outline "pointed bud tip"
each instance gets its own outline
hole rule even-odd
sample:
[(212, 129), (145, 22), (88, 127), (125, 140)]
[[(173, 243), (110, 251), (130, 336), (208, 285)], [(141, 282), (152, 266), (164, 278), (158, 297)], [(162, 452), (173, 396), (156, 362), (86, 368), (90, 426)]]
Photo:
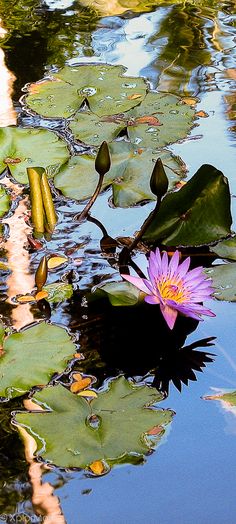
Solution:
[(164, 168), (161, 158), (158, 158), (153, 169), (152, 174), (150, 180), (150, 187), (153, 194), (155, 194), (158, 198), (162, 198), (166, 193), (168, 189), (169, 182), (166, 174)]
[(111, 162), (110, 154), (107, 142), (103, 141), (98, 151), (95, 161), (95, 168), (97, 172), (98, 172), (100, 176), (103, 176), (110, 170)]

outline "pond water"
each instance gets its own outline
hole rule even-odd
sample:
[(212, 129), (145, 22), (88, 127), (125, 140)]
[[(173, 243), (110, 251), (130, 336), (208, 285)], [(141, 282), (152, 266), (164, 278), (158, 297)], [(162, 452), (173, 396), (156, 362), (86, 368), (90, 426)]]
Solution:
[[(129, 309), (119, 315), (101, 310), (87, 310), (81, 301), (80, 292), (117, 276), (117, 266), (112, 256), (101, 253), (100, 244), (103, 233), (97, 225), (88, 220), (79, 225), (71, 219), (82, 210), (84, 204), (54, 194), (59, 221), (53, 237), (38, 250), (27, 243), (27, 236), (32, 232), (26, 220), (28, 192), (3, 173), (3, 181), (13, 192), (15, 202), (12, 213), (4, 219), (5, 229), (1, 251), (1, 261), (15, 263), (13, 273), (2, 270), (0, 311), (4, 325), (10, 329), (20, 329), (33, 322), (50, 317), (51, 322), (68, 328), (85, 359), (76, 364), (77, 371), (97, 377), (97, 386), (103, 386), (105, 380), (123, 373), (138, 382), (160, 386), (161, 381), (169, 384), (169, 393), (159, 406), (175, 411), (173, 421), (168, 426), (158, 449), (146, 456), (141, 465), (118, 464), (106, 475), (94, 477), (86, 471), (59, 468), (41, 469), (44, 491), (39, 489), (26, 460), (20, 439), (9, 423), (10, 411), (19, 408), (19, 398), (4, 404), (0, 414), (1, 425), (0, 462), (0, 521), (7, 523), (31, 523), (104, 524), (146, 523), (151, 524), (235, 524), (236, 408), (226, 402), (204, 398), (223, 391), (236, 390), (235, 303), (212, 300), (207, 304), (217, 316), (181, 327), (174, 340), (161, 328), (148, 308), (138, 320)], [(75, 66), (87, 63), (104, 63), (126, 66), (126, 75), (146, 77), (152, 88), (186, 97), (196, 97), (197, 123), (186, 138), (167, 148), (186, 163), (189, 178), (204, 164), (211, 164), (228, 176), (232, 198), (233, 226), (235, 218), (236, 181), (235, 172), (235, 105), (236, 101), (235, 36), (235, 2), (207, 0), (177, 1), (112, 1), (108, 2), (47, 0), (40, 2), (29, 0), (0, 0), (1, 37), (0, 72), (0, 125), (4, 127), (18, 122), (23, 127), (35, 126), (58, 130), (67, 140), (66, 131), (61, 124), (52, 120), (42, 121), (41, 117), (26, 111), (19, 101), (24, 86), (65, 65)], [(29, 293), (34, 285), (34, 273), (42, 256), (55, 253), (68, 256), (69, 262), (50, 274), (49, 282), (73, 280), (74, 292), (72, 299), (51, 305), (50, 312), (45, 307), (41, 310), (34, 304), (16, 304), (15, 295)], [(133, 236), (155, 205), (151, 202), (125, 209), (111, 205), (112, 193), (110, 188), (95, 201), (92, 213), (113, 238)], [(194, 343), (201, 354), (181, 358), (177, 349)], [(44, 504), (51, 487), (53, 494), (46, 509)], [(136, 254), (135, 263), (142, 264), (143, 254)], [(53, 510), (54, 504), (61, 507), (57, 515)], [(162, 362), (165, 351), (168, 357)], [(216, 339), (201, 342), (212, 337)]]

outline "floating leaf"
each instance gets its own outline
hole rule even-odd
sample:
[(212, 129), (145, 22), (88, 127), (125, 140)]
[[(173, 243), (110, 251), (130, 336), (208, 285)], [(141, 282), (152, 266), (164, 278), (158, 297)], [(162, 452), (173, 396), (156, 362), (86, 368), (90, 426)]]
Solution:
[(9, 195), (3, 186), (0, 186), (0, 218), (3, 217), (4, 214), (9, 211), (10, 205), (10, 199)]
[[(7, 165), (12, 175), (18, 182), (26, 184), (28, 183), (26, 168), (30, 168), (40, 166), (44, 168), (49, 176), (56, 174), (60, 168), (68, 159), (70, 155), (67, 147), (64, 141), (58, 138), (56, 134), (48, 130), (27, 128), (27, 129), (12, 127), (5, 128), (0, 128), (0, 173), (2, 173)], [(9, 162), (9, 158), (18, 160), (17, 163)]]
[(44, 289), (47, 293), (47, 300), (52, 303), (56, 303), (61, 302), (70, 299), (73, 293), (73, 288), (71, 284), (69, 284), (62, 282), (57, 282), (55, 283), (49, 284), (45, 286), (44, 285)]
[(121, 131), (127, 129), (127, 135), (132, 143), (141, 147), (149, 147), (157, 149), (161, 148), (166, 145), (186, 137), (193, 124), (194, 110), (182, 102), (181, 98), (165, 93), (149, 92), (143, 101), (138, 106), (123, 114), (115, 114), (111, 116), (107, 116), (99, 117), (90, 112), (78, 112), (69, 124), (70, 128), (76, 139), (91, 145), (99, 145), (104, 140), (111, 141), (118, 136)]
[(213, 282), (213, 286), (215, 289), (214, 295), (216, 299), (228, 301), (232, 302), (236, 301), (236, 263), (228, 263), (230, 264), (225, 264), (214, 266), (210, 268), (204, 269), (207, 275), (212, 278)]
[(48, 297), (48, 292), (44, 289), (36, 293), (35, 297), (36, 301), (42, 300), (43, 299), (47, 299)]
[(171, 246), (196, 246), (211, 243), (230, 234), (230, 229), (232, 221), (230, 210), (230, 194), (227, 180), (221, 172), (211, 165), (203, 165), (189, 181), (176, 193), (169, 194), (163, 199), (159, 211), (145, 233), (143, 239), (150, 242), (162, 241), (163, 244)]
[(0, 396), (10, 399), (21, 395), (30, 390), (34, 385), (47, 384), (54, 373), (63, 371), (66, 367), (68, 360), (72, 358), (75, 351), (75, 347), (66, 331), (62, 328), (42, 322), (23, 331), (12, 334), (5, 339), (3, 345), (4, 354), (0, 357)]
[[(174, 95), (163, 93), (149, 92), (142, 103), (131, 111), (129, 111), (130, 118), (127, 131), (130, 142), (141, 147), (151, 147), (157, 149), (161, 148), (166, 145), (177, 141), (186, 137), (187, 133), (191, 130), (193, 123), (194, 110), (182, 102), (180, 98)], [(152, 114), (152, 119), (149, 118)]]
[(88, 399), (95, 398), (97, 398), (98, 395), (97, 394), (94, 390), (90, 390), (86, 389), (87, 390), (80, 391), (79, 390), (78, 395), (84, 397)]
[[(91, 111), (100, 116), (113, 114), (126, 111), (138, 104), (146, 95), (147, 86), (143, 78), (138, 78), (123, 76), (126, 70), (123, 66), (113, 66), (105, 64), (100, 64), (96, 65), (83, 65), (75, 67), (67, 66), (56, 74), (51, 75), (51, 80), (46, 80), (33, 84), (29, 87), (29, 93), (26, 98), (27, 105), (34, 111), (45, 117), (67, 118), (74, 114), (80, 107), (83, 101), (87, 100)], [(138, 93), (140, 94), (139, 98), (132, 99), (132, 95)]]
[[(77, 393), (82, 390), (90, 386), (91, 382), (91, 378), (90, 377), (86, 377), (82, 378), (82, 377), (78, 380), (77, 380), (71, 384), (70, 389), (71, 392), (76, 393)], [(74, 379), (74, 376), (73, 377)]]
[(48, 269), (54, 269), (60, 266), (69, 260), (68, 259), (68, 258), (64, 256), (53, 256), (48, 259)]
[[(73, 395), (61, 385), (51, 388), (47, 388), (35, 395), (34, 400), (44, 406), (47, 411), (43, 413), (17, 413), (16, 418), (17, 424), (23, 424), (32, 435), (37, 435), (38, 444), (43, 441), (43, 446), (38, 446), (38, 455), (61, 467), (74, 467), (83, 468), (87, 467), (96, 461), (104, 461), (108, 464), (114, 464), (122, 458), (131, 463), (133, 453), (142, 459), (158, 440), (156, 436), (153, 440), (144, 436), (153, 426), (164, 426), (172, 421), (173, 411), (153, 409), (151, 406), (163, 398), (155, 389), (148, 386), (134, 386), (122, 376), (110, 382), (108, 391), (100, 392), (97, 398), (88, 403), (82, 396)], [(93, 425), (96, 418), (97, 424)]]
[(89, 465), (89, 469), (96, 475), (98, 476), (103, 474), (106, 470), (104, 465), (102, 461), (96, 461)]
[(236, 260), (236, 236), (235, 234), (232, 238), (225, 240), (222, 241), (218, 243), (214, 246), (210, 247), (210, 251), (217, 254), (220, 257), (233, 260)]
[[(173, 156), (168, 151), (154, 152), (150, 150), (137, 150), (131, 145), (125, 142), (115, 142), (109, 145), (112, 161), (112, 166), (109, 172), (104, 176), (103, 189), (112, 184), (113, 188), (113, 199), (115, 206), (126, 207), (130, 206), (147, 199), (151, 200), (155, 198), (150, 189), (150, 178), (156, 159), (160, 157), (164, 165), (167, 176), (169, 180), (169, 188), (172, 189), (180, 178), (184, 176), (185, 172), (184, 166), (179, 159)], [(65, 196), (79, 200), (82, 200), (91, 196), (97, 184), (98, 176), (94, 167), (95, 156), (91, 155), (81, 155), (77, 156), (73, 156), (61, 171), (55, 176), (54, 181), (55, 187), (59, 189)]]
[(25, 294), (27, 295), (21, 295), (17, 297), (17, 302), (22, 303), (26, 303), (35, 302), (36, 300), (36, 299), (33, 295), (29, 294)]
[(102, 284), (94, 288), (93, 292), (95, 297), (99, 298), (105, 295), (113, 306), (132, 306), (138, 304), (141, 300), (142, 294), (135, 286), (128, 282), (122, 281), (117, 282), (110, 282), (106, 284)]
[(222, 407), (225, 407), (230, 406), (234, 408), (236, 407), (236, 391), (228, 391), (230, 392), (222, 393), (220, 392), (214, 395), (206, 396), (205, 395), (204, 400), (218, 400), (222, 403)]

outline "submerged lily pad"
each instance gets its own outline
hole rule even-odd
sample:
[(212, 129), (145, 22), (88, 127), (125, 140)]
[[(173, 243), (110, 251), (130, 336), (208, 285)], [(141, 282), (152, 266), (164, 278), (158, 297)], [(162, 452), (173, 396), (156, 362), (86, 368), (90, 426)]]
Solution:
[[(173, 415), (172, 411), (151, 408), (153, 404), (161, 400), (162, 396), (155, 389), (148, 386), (134, 386), (122, 376), (110, 382), (108, 391), (99, 392), (98, 396), (89, 403), (82, 397), (74, 395), (62, 386), (47, 388), (35, 395), (33, 399), (48, 411), (40, 413), (17, 413), (16, 418), (17, 424), (23, 424), (38, 442), (38, 455), (60, 467), (70, 468), (84, 468), (99, 460), (104, 460), (111, 465), (121, 460), (132, 463), (134, 459), (134, 454), (141, 460), (160, 440), (164, 432), (164, 426), (171, 422)], [(159, 436), (144, 437), (155, 426), (160, 426)]]
[(163, 244), (171, 246), (195, 246), (207, 244), (213, 242), (229, 235), (232, 221), (230, 209), (230, 195), (228, 183), (222, 172), (210, 165), (203, 165), (187, 183), (178, 191), (174, 193), (166, 195), (161, 204), (159, 212), (154, 219), (144, 234), (143, 239), (150, 242), (162, 241)]
[(69, 125), (72, 132), (77, 139), (90, 145), (98, 145), (104, 140), (109, 142), (116, 138), (122, 130), (126, 130), (130, 142), (140, 147), (149, 147), (158, 149), (177, 140), (185, 138), (193, 123), (194, 110), (189, 106), (183, 103), (179, 97), (165, 93), (149, 92), (141, 103), (130, 111), (122, 114), (115, 114), (108, 116), (99, 117), (90, 112), (86, 112), (82, 111), (77, 113)]
[[(150, 178), (156, 159), (160, 157), (164, 165), (169, 181), (169, 189), (173, 189), (175, 185), (185, 174), (185, 167), (178, 157), (174, 157), (169, 151), (154, 152), (151, 150), (135, 149), (132, 145), (125, 142), (115, 142), (109, 145), (112, 162), (111, 170), (105, 175), (103, 185), (103, 190), (112, 184), (113, 190), (113, 201), (115, 206), (128, 207), (144, 200), (152, 200), (156, 198), (150, 190)], [(94, 166), (95, 156), (91, 155), (80, 155), (78, 156), (73, 156), (69, 161), (54, 178), (55, 187), (61, 191), (66, 196), (74, 199), (81, 200), (90, 197), (93, 193), (98, 181), (98, 175), (95, 170)]]
[(236, 301), (236, 263), (230, 263), (228, 264), (223, 264), (215, 266), (205, 269), (205, 273), (212, 278), (213, 282), (213, 286), (215, 289), (214, 295), (216, 299), (228, 301), (232, 302)]
[(0, 358), (0, 396), (9, 399), (19, 396), (30, 390), (33, 386), (47, 384), (55, 372), (60, 373), (66, 368), (68, 360), (73, 358), (76, 349), (69, 336), (66, 330), (57, 326), (43, 322), (20, 332), (12, 334), (5, 339), (3, 345), (3, 354)]
[(19, 182), (25, 184), (29, 183), (26, 171), (26, 167), (36, 167), (40, 166), (44, 168), (49, 176), (56, 174), (60, 168), (69, 158), (69, 151), (64, 141), (60, 139), (56, 134), (48, 130), (29, 128), (5, 127), (7, 128), (0, 128), (0, 174), (8, 167), (12, 176)]
[(9, 195), (6, 190), (3, 186), (0, 186), (0, 217), (1, 219), (4, 215), (4, 214), (8, 212), (10, 207), (10, 199)]
[(74, 114), (80, 107), (84, 100), (87, 100), (91, 111), (100, 116), (113, 114), (126, 111), (130, 109), (141, 102), (146, 94), (147, 86), (143, 78), (138, 78), (123, 76), (126, 70), (123, 66), (113, 66), (105, 64), (98, 64), (94, 65), (81, 65), (77, 67), (73, 67), (67, 66), (56, 74), (52, 74), (50, 78), (30, 85), (29, 89), (29, 93), (26, 97), (26, 104), (34, 111), (45, 117), (66, 118)]

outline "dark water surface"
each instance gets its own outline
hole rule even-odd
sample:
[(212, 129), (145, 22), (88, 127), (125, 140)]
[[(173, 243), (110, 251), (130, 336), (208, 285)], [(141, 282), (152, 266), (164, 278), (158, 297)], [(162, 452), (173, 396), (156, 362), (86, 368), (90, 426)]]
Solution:
[[(229, 178), (234, 213), (236, 196), (235, 111), (236, 98), (235, 39), (235, 1), (147, 2), (138, 10), (139, 2), (104, 2), (98, 3), (49, 0), (41, 3), (31, 0), (0, 0), (0, 17), (3, 30), (1, 44), (5, 62), (0, 73), (0, 86), (7, 68), (16, 78), (11, 92), (14, 106), (22, 125), (40, 125), (40, 119), (23, 113), (19, 102), (24, 84), (41, 79), (45, 73), (67, 64), (73, 65), (90, 62), (105, 62), (127, 66), (127, 74), (146, 76), (154, 88), (198, 99), (197, 110), (205, 112), (209, 116), (197, 119), (197, 125), (186, 140), (168, 148), (184, 160), (191, 177), (203, 162), (213, 164)], [(215, 354), (214, 358), (188, 387), (182, 384), (182, 394), (170, 383), (169, 395), (161, 404), (177, 412), (158, 450), (150, 455), (142, 466), (119, 466), (103, 477), (91, 478), (83, 472), (55, 470), (44, 474), (43, 481), (54, 485), (67, 524), (131, 524), (144, 522), (151, 524), (235, 524), (236, 409), (216, 401), (202, 399), (218, 390), (236, 390), (235, 304), (213, 301), (208, 304), (217, 316), (192, 327), (179, 345), (188, 345), (205, 338), (216, 337), (214, 347), (197, 349)], [(70, 328), (77, 338), (84, 357), (82, 371), (97, 376), (99, 386), (106, 378), (124, 372), (127, 376), (152, 383), (157, 354), (160, 347), (170, 353), (169, 368), (174, 359), (172, 377), (178, 367), (178, 359), (169, 339), (158, 330), (154, 319), (145, 317), (143, 323), (133, 323), (132, 314), (129, 319), (100, 316), (97, 325), (92, 315), (90, 324), (79, 327), (80, 306), (75, 300), (52, 307), (51, 321)], [(99, 244), (102, 234), (95, 224), (84, 222), (79, 229), (71, 219), (83, 206), (65, 199), (58, 199), (59, 226), (47, 248), (50, 252), (71, 252), (71, 265), (50, 276), (52, 282), (59, 274), (64, 278), (73, 267), (74, 279), (80, 289), (85, 289), (117, 273), (117, 269), (109, 264), (109, 259), (101, 255)], [(23, 450), (17, 435), (9, 429), (5, 410), (0, 415), (2, 434), (0, 445), (0, 521), (7, 523), (49, 522), (56, 524), (64, 521), (44, 520), (32, 508), (31, 491)], [(114, 209), (107, 204), (110, 194), (109, 190), (96, 201), (93, 212), (113, 237), (133, 235), (153, 207), (153, 203), (131, 209)], [(44, 318), (36, 308), (27, 309), (26, 317), (16, 314), (11, 302), (0, 302), (0, 312), (6, 325), (20, 327), (35, 319)], [(3, 299), (9, 296), (9, 275), (4, 273), (0, 282)], [(0, 126), (11, 124), (9, 109), (0, 106)], [(42, 251), (33, 254), (29, 262), (32, 275), (42, 255)], [(126, 331), (137, 330), (127, 345)], [(81, 258), (84, 264), (74, 267), (74, 262)], [(8, 256), (2, 247), (2, 260)]]

